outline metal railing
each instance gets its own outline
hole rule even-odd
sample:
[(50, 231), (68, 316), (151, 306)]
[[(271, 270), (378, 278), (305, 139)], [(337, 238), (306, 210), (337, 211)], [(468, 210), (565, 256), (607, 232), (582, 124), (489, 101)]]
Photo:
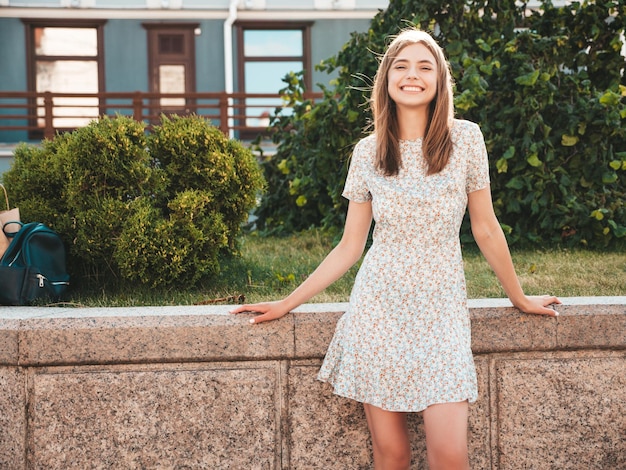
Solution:
[[(167, 94), (138, 92), (69, 93), (0, 91), (0, 141), (3, 133), (10, 131), (27, 131), (29, 139), (44, 138), (52, 138), (56, 133), (75, 129), (86, 125), (92, 120), (105, 115), (109, 116), (124, 115), (133, 117), (136, 121), (143, 121), (150, 125), (158, 122), (162, 114), (176, 114), (181, 115), (196, 114), (206, 118), (228, 135), (234, 132), (244, 136), (254, 136), (266, 131), (269, 118), (282, 103), (282, 98), (277, 94), (262, 94), (214, 92)], [(307, 93), (304, 98), (314, 100), (321, 98), (322, 93)]]

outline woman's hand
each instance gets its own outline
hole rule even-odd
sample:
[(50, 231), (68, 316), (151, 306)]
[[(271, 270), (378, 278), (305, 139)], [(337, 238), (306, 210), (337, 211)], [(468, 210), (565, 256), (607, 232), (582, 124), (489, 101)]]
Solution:
[(553, 316), (558, 316), (558, 312), (554, 309), (549, 307), (550, 305), (557, 304), (561, 304), (561, 302), (557, 297), (548, 295), (544, 295), (540, 296), (525, 296), (524, 301), (518, 305), (515, 305), (518, 309), (525, 313)]
[(248, 321), (253, 324), (278, 319), (289, 313), (289, 309), (285, 306), (284, 301), (267, 302), (252, 304), (246, 304), (236, 307), (230, 311), (231, 314), (235, 314), (247, 312), (257, 312), (262, 314), (252, 318)]

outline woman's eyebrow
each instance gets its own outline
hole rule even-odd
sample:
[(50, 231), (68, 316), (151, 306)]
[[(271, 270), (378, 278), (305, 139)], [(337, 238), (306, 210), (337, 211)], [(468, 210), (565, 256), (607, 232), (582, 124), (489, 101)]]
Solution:
[[(419, 64), (429, 64), (434, 66), (434, 62), (432, 60), (428, 59), (421, 59), (416, 62)], [(406, 58), (402, 58), (398, 57), (400, 58), (394, 58), (392, 62), (392, 64), (394, 64), (400, 62), (410, 62), (410, 59)]]
[[(411, 59), (407, 57), (394, 57), (392, 61), (393, 62), (411, 62)], [(434, 66), (434, 62), (431, 59), (427, 58), (423, 58), (425, 59), (420, 59), (416, 61), (419, 64), (424, 63), (433, 64)]]

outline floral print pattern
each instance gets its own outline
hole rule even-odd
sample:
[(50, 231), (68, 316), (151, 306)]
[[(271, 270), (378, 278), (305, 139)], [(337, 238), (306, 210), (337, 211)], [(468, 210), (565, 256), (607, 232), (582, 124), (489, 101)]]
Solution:
[(477, 382), (471, 347), (470, 323), (459, 235), (460, 226), (467, 207), (467, 193), (487, 187), (489, 183), (488, 162), (484, 139), (477, 124), (456, 119), (451, 129), (454, 148), (447, 166), (440, 173), (427, 176), (421, 149), (422, 139), (400, 142), (402, 166), (397, 176), (384, 176), (375, 169), (375, 136), (371, 135), (361, 140), (355, 147), (343, 194), (346, 198), (356, 202), (371, 201), (375, 223), (372, 246), (368, 251), (356, 277), (347, 311), (340, 319), (318, 376), (320, 380), (331, 383), (336, 394), (392, 411), (418, 412), (432, 404), (477, 400)]

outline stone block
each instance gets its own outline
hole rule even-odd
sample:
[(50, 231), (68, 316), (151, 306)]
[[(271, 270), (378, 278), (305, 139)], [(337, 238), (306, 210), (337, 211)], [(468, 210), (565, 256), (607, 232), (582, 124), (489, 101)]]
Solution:
[(25, 446), (24, 437), (26, 430), (26, 417), (25, 374), (19, 369), (15, 367), (0, 367), (0, 469), (20, 469), (25, 468)]
[(496, 412), (497, 416), (497, 468), (501, 470), (534, 469), (621, 469), (626, 468), (626, 384), (626, 355), (623, 351), (614, 353), (608, 351), (587, 353), (579, 351), (575, 353), (536, 355), (496, 360), (497, 388)]
[(274, 322), (251, 326), (246, 315), (238, 316), (226, 314), (182, 315), (99, 316), (96, 312), (90, 312), (90, 317), (24, 319), (20, 333), (20, 364), (26, 365), (108, 364), (125, 363), (160, 362), (167, 357), (167, 362), (186, 361), (214, 361), (275, 358), (293, 355), (293, 320), (289, 317)]
[(314, 311), (310, 309), (311, 305), (306, 305), (307, 309), (306, 313), (299, 313), (297, 309), (294, 314), (295, 332), (295, 358), (323, 358), (333, 336), (337, 322), (345, 311), (346, 304), (320, 304), (327, 306), (327, 308)]
[(486, 307), (471, 309), (472, 328), (472, 349), (474, 353), (550, 350), (555, 348), (557, 341), (556, 335), (558, 318), (553, 317), (524, 314), (512, 307), (505, 307), (493, 308)]
[(318, 381), (316, 377), (321, 364), (319, 360), (292, 361), (288, 373), (287, 428), (287, 445), (290, 450), (289, 461), (282, 464), (284, 469), (312, 468), (327, 469), (371, 469), (371, 445), (364, 412), (361, 405), (353, 401), (334, 395), (329, 385)]
[(479, 396), (475, 403), (470, 405), (469, 411), (468, 430), (469, 435), (468, 442), (470, 461), (470, 465), (473, 470), (491, 470), (491, 413), (490, 415), (489, 358), (478, 356), (475, 361), (477, 376)]
[(20, 324), (19, 320), (4, 318), (0, 318), (0, 365), (17, 365), (19, 336), (19, 328)]
[(565, 305), (559, 308), (560, 313), (557, 331), (558, 347), (570, 349), (575, 348), (607, 348), (626, 347), (626, 305), (619, 305), (597, 305), (575, 306)]
[(30, 388), (28, 448), (28, 468), (64, 469), (111, 468), (148, 468), (273, 469), (280, 468), (280, 413), (281, 403), (280, 369), (278, 363), (222, 363), (186, 365), (95, 366), (44, 368), (34, 371)]

